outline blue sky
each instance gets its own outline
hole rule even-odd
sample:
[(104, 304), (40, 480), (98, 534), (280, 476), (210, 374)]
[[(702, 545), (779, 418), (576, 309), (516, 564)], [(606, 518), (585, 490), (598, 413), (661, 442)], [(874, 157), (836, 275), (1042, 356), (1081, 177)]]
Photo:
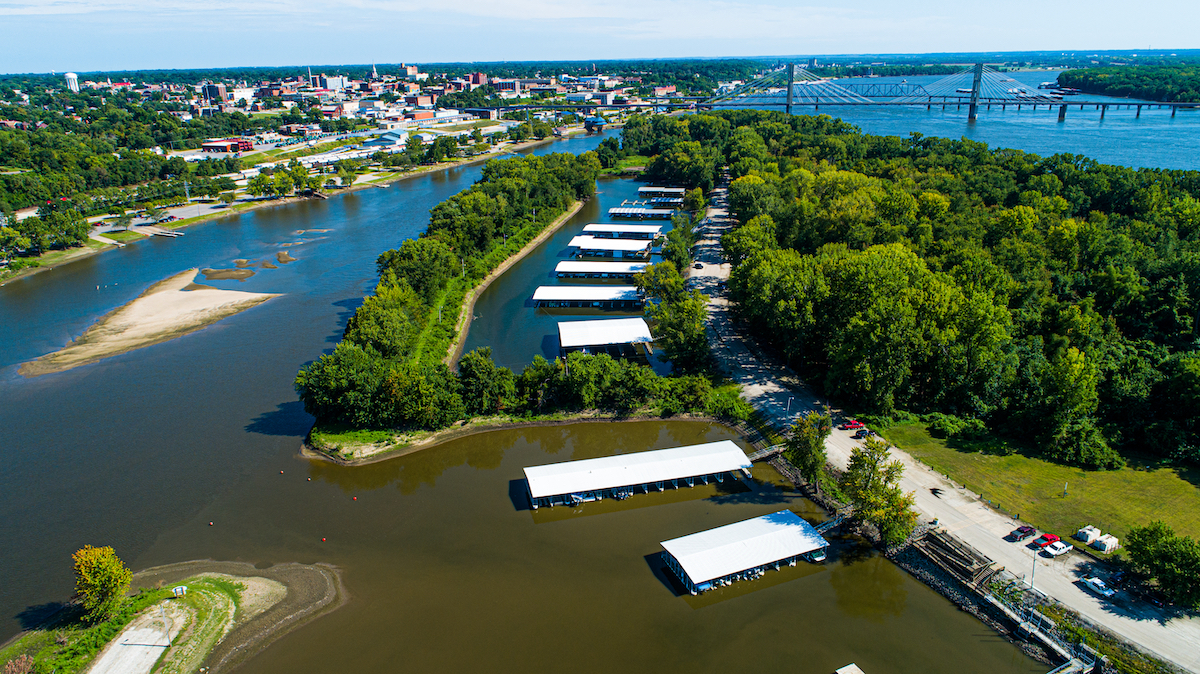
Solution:
[(769, 0), (356, 0), (321, 2), (301, 0), (0, 0), (0, 72), (32, 72), (268, 65), (618, 58), (1024, 50), (1183, 49), (1200, 47), (1200, 1), (1045, 0), (986, 3), (958, 0), (816, 0), (810, 3)]

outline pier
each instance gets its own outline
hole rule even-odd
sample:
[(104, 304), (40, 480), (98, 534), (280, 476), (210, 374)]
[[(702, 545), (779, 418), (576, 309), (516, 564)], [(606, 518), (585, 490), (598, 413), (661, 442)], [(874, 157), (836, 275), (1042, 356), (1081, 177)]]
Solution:
[(530, 467), (524, 469), (532, 508), (560, 505), (572, 506), (605, 498), (625, 499), (636, 493), (646, 493), (684, 486), (692, 487), (712, 481), (721, 482), (728, 476), (741, 472), (747, 476), (752, 465), (743, 451), (733, 441), (718, 442)]
[(588, 235), (575, 236), (569, 243), (567, 247), (578, 248), (580, 256), (647, 259), (650, 255), (652, 242), (648, 240), (616, 239), (612, 238), (600, 238)]
[(532, 298), (535, 306), (542, 308), (584, 308), (607, 309), (640, 309), (645, 302), (636, 286), (592, 285), (575, 286), (555, 285), (555, 286), (538, 286)]
[(790, 510), (783, 511), (662, 542), (667, 566), (674, 571), (692, 595), (741, 580), (750, 580), (760, 577), (768, 570), (794, 565), (803, 558), (826, 548), (829, 544), (811, 525)]
[(614, 224), (587, 224), (583, 229), (583, 234), (593, 236), (597, 238), (611, 238), (642, 240), (653, 240), (662, 236), (662, 225)]
[(619, 357), (635, 357), (640, 354), (648, 357), (653, 339), (648, 326), (644, 318), (631, 318), (558, 322), (560, 353), (564, 357), (569, 353), (577, 351), (587, 354), (605, 353)]
[(676, 210), (670, 209), (623, 206), (610, 208), (608, 214), (610, 218), (623, 218), (644, 220), (647, 219), (655, 219), (670, 220), (673, 216)]
[(557, 263), (555, 271), (558, 278), (625, 279), (629, 279), (642, 272), (649, 266), (649, 262), (616, 262), (573, 260), (568, 260)]

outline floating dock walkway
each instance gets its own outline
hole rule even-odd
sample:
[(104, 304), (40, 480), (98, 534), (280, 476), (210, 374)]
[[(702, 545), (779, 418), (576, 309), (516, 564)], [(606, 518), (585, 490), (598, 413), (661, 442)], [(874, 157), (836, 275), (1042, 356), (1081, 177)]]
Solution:
[(662, 491), (669, 487), (678, 488), (681, 483), (690, 487), (698, 483), (708, 484), (710, 480), (722, 482), (726, 476), (740, 471), (748, 477), (752, 464), (740, 447), (728, 440), (718, 442), (530, 467), (524, 469), (532, 508), (559, 505), (576, 505), (605, 498), (623, 499), (640, 492)]
[(829, 544), (810, 524), (788, 509), (778, 512), (662, 542), (665, 561), (693, 595), (738, 581), (758, 578), (770, 569), (778, 569), (785, 565), (794, 566), (797, 561), (810, 555), (815, 559), (823, 559), (823, 551)]

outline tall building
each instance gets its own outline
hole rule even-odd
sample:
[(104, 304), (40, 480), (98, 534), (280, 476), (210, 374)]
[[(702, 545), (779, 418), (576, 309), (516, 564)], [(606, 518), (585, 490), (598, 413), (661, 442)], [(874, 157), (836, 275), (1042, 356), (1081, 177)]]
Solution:
[(227, 100), (228, 96), (227, 89), (224, 84), (207, 84), (202, 87), (201, 95), (205, 98), (211, 101), (223, 102)]
[(78, 93), (80, 90), (77, 73), (69, 72), (64, 75), (67, 88), (73, 92)]

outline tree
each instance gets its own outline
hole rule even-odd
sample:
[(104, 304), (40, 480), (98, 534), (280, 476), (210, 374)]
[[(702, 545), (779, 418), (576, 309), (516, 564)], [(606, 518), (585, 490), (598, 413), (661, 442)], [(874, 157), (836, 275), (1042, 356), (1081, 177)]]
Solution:
[(705, 199), (703, 190), (697, 187), (685, 193), (683, 207), (686, 210), (694, 213), (703, 210), (707, 204), (707, 200)]
[(911, 533), (916, 523), (916, 513), (911, 509), (915, 499), (912, 493), (904, 494), (898, 485), (904, 467), (899, 460), (889, 460), (888, 446), (877, 438), (867, 438), (863, 446), (853, 448), (849, 465), (838, 484), (855, 508), (855, 516), (877, 526), (884, 541), (890, 544), (897, 544), (904, 541)]
[(230, 191), (231, 192), (223, 192), (219, 194), (219, 200), (227, 207), (233, 204), (236, 199), (236, 196), (234, 192)]
[(129, 213), (123, 212), (111, 221), (114, 227), (118, 227), (124, 230), (128, 230), (133, 220), (133, 216)]
[(377, 261), (377, 268), (381, 277), (389, 270), (399, 279), (407, 282), (425, 303), (432, 305), (437, 295), (460, 267), (459, 262), (453, 250), (440, 239), (431, 237), (405, 240), (398, 249), (389, 250), (380, 255)]
[(253, 196), (266, 196), (274, 193), (274, 185), (270, 176), (260, 173), (249, 180), (247, 185), (246, 192)]
[(74, 566), (76, 578), (76, 591), (79, 596), (88, 620), (97, 621), (105, 619), (118, 610), (125, 600), (125, 594), (129, 589), (132, 573), (116, 555), (112, 547), (97, 548), (90, 545), (86, 545), (73, 554)]
[(357, 175), (352, 171), (346, 171), (344, 170), (339, 172), (339, 177), (342, 187), (348, 187), (352, 185), (356, 179)]
[(823, 411), (810, 411), (796, 420), (791, 427), (789, 436), (786, 442), (785, 457), (796, 467), (809, 483), (819, 488), (819, 480), (827, 461), (825, 441), (832, 431), (832, 420), (828, 407)]
[(513, 372), (507, 368), (497, 367), (492, 359), (492, 347), (482, 347), (466, 354), (460, 359), (458, 376), (462, 387), (462, 398), (468, 415), (491, 415), (510, 407), (514, 402), (516, 394), (515, 379)]
[(1134, 570), (1152, 577), (1161, 589), (1175, 602), (1190, 608), (1200, 606), (1200, 542), (1188, 537), (1176, 535), (1171, 527), (1161, 521), (1153, 521), (1149, 525), (1133, 527), (1125, 537), (1125, 547)]
[(145, 207), (144, 211), (144, 217), (156, 223), (164, 217), (164, 210), (158, 207), (153, 205)]

